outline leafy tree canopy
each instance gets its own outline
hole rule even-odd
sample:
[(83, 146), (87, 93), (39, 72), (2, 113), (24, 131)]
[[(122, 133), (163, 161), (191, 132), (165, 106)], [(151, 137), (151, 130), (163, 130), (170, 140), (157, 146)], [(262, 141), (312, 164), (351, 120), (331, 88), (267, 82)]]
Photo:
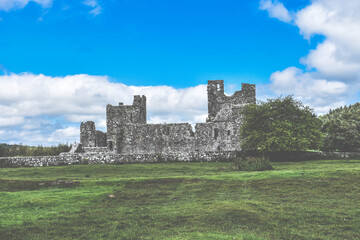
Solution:
[(322, 121), (322, 131), (324, 134), (324, 143), (323, 150), (332, 151), (360, 151), (360, 103), (356, 103), (356, 104), (348, 106), (341, 107), (334, 110), (330, 110), (329, 113), (322, 116), (320, 118)]
[(309, 149), (319, 149), (322, 140), (321, 127), (321, 122), (309, 107), (305, 106), (299, 101), (295, 100), (292, 96), (287, 96), (274, 99), (270, 99), (266, 102), (262, 102), (245, 106), (241, 111), (243, 118), (243, 123), (240, 132), (242, 139), (242, 145), (243, 149), (254, 149), (271, 152), (276, 151), (303, 151)]

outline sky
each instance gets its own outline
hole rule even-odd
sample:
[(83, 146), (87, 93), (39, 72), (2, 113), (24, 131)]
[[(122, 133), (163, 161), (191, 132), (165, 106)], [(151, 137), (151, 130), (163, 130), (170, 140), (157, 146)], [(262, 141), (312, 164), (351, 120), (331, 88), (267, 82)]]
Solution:
[(54, 145), (60, 143), (79, 141), (79, 126), (82, 121), (94, 120), (97, 128), (106, 132), (105, 108), (108, 103), (116, 105), (120, 102), (131, 105), (134, 93), (147, 95), (148, 123), (188, 122), (192, 124), (205, 121), (207, 114), (207, 97), (206, 88), (207, 80), (224, 79), (226, 93), (230, 95), (241, 88), (241, 83), (257, 84), (257, 99), (262, 100), (290, 94), (312, 108), (316, 114), (321, 115), (332, 109), (359, 101), (360, 79), (360, 0), (241, 0), (186, 0), (180, 1), (150, 0), (87, 0), (81, 1), (59, 0), (0, 0), (0, 142), (36, 145)]

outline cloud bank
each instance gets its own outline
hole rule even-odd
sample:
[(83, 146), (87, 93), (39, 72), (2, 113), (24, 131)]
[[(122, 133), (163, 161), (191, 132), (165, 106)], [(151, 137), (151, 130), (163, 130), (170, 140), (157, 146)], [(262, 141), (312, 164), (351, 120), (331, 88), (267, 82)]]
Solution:
[(313, 107), (317, 113), (321, 114), (327, 112), (330, 108), (334, 108), (352, 102), (357, 96), (360, 89), (360, 16), (360, 1), (356, 0), (339, 1), (337, 0), (314, 0), (306, 7), (292, 14), (290, 19), (286, 18), (288, 12), (282, 3), (275, 1), (268, 0), (266, 1), (260, 1), (260, 9), (265, 10), (269, 13), (269, 16), (285, 22), (290, 22), (298, 27), (302, 36), (306, 39), (310, 39), (316, 35), (321, 35), (326, 38), (317, 45), (315, 49), (311, 50), (308, 55), (299, 60), (305, 67), (306, 71), (291, 66), (283, 70), (278, 71), (272, 74), (270, 78), (271, 82), (270, 88), (276, 93), (289, 94), (294, 94), (296, 98)]
[[(43, 8), (49, 8), (52, 6), (53, 0), (0, 0), (0, 11), (5, 11), (7, 12), (22, 9), (31, 2), (38, 4)], [(102, 8), (98, 1), (96, 0), (86, 0), (82, 2), (79, 4), (84, 5), (91, 8), (89, 12), (90, 15), (96, 16), (102, 13)], [(0, 21), (3, 21), (1, 17)]]
[(0, 0), (0, 10), (8, 11), (12, 10), (21, 9), (25, 7), (29, 2), (34, 2), (40, 5), (44, 8), (47, 8), (51, 6), (52, 4), (52, 0)]
[(133, 95), (147, 95), (148, 123), (181, 122), (204, 122), (207, 115), (207, 98), (206, 85), (199, 85), (194, 87), (179, 89), (167, 86), (129, 86), (119, 83), (111, 82), (107, 76), (92, 76), (84, 74), (61, 77), (55, 77), (26, 73), (0, 76), (0, 126), (0, 142), (20, 142), (30, 144), (56, 144), (60, 142), (68, 142), (79, 141), (79, 122), (91, 120), (96, 122), (97, 128), (104, 130), (106, 126), (105, 117), (106, 104), (116, 105), (120, 102), (132, 105)]

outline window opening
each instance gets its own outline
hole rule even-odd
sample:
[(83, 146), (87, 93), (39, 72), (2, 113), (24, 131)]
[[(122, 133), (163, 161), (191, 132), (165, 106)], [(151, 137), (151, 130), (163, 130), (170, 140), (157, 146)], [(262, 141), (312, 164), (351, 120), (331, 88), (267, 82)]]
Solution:
[(215, 128), (214, 131), (214, 135), (215, 141), (218, 137), (218, 135), (219, 133), (217, 128)]
[(111, 152), (113, 149), (113, 142), (111, 141), (108, 142), (108, 147)]

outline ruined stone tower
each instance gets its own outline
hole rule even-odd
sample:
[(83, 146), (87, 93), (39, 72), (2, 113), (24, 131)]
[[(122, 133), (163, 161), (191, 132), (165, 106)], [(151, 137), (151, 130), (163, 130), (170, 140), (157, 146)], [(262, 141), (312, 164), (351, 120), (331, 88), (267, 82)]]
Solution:
[(209, 80), (207, 88), (208, 96), (208, 115), (207, 122), (232, 121), (240, 121), (240, 108), (245, 105), (248, 104), (256, 103), (255, 90), (255, 85), (242, 83), (241, 91), (237, 91), (231, 96), (226, 96), (224, 92), (224, 84), (223, 80)]
[(88, 121), (84, 123), (81, 123), (80, 130), (80, 143), (88, 147), (105, 147), (106, 145), (106, 133), (104, 133), (95, 129), (95, 123), (92, 121)]
[(139, 124), (143, 125), (146, 124), (146, 97), (144, 96), (134, 95), (133, 105), (125, 105), (120, 102), (118, 106), (113, 106), (109, 104), (106, 106), (107, 140), (107, 145), (110, 151), (119, 151), (122, 145), (121, 144), (123, 140), (124, 130), (125, 127), (130, 124)]
[(249, 84), (242, 84), (242, 91), (237, 91), (231, 96), (227, 96), (224, 92), (224, 84), (223, 80), (209, 80), (207, 88), (208, 98), (208, 117), (206, 123), (196, 123), (194, 133), (189, 123), (164, 124), (147, 124), (146, 117), (146, 97), (137, 95), (134, 98), (133, 105), (125, 105), (120, 102), (118, 106), (106, 105), (107, 130), (106, 134), (95, 130), (95, 126), (94, 122), (86, 122), (81, 124), (81, 143), (85, 147), (100, 147), (107, 146), (107, 151), (118, 154), (124, 155), (155, 154), (156, 156), (161, 155), (171, 154), (175, 156), (193, 155), (232, 152), (241, 150), (240, 145), (240, 137), (239, 133), (241, 122), (240, 109), (247, 104), (251, 104), (256, 102), (255, 91), (255, 85)]

